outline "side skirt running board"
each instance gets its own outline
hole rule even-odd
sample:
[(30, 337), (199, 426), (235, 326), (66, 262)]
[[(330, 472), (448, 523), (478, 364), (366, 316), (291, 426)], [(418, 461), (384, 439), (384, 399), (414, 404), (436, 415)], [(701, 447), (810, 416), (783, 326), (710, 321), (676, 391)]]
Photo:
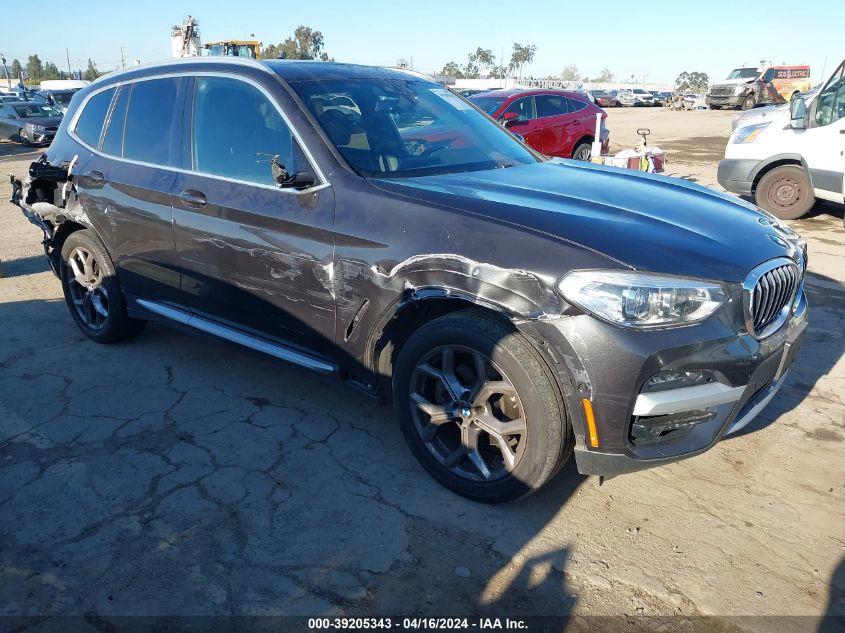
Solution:
[(324, 374), (330, 374), (339, 372), (337, 366), (304, 353), (233, 329), (192, 314), (147, 300), (138, 299), (137, 304), (146, 310), (152, 313), (191, 327), (226, 340)]

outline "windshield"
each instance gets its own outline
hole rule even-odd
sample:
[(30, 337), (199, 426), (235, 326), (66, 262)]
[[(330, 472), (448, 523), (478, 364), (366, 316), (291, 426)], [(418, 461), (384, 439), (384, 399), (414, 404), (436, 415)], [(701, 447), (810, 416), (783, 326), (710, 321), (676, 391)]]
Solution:
[(501, 96), (472, 96), (469, 100), (477, 107), (489, 115), (492, 116), (505, 100), (505, 97)]
[(60, 112), (51, 106), (40, 104), (34, 104), (28, 105), (13, 106), (16, 112), (19, 117), (34, 118), (44, 118), (48, 117), (61, 116)]
[(755, 78), (759, 76), (760, 72), (757, 68), (739, 68), (732, 71), (727, 78), (729, 80), (742, 79), (746, 79)]
[(52, 93), (52, 97), (55, 103), (63, 106), (67, 106), (69, 104), (74, 93), (72, 92), (56, 92)]
[(493, 169), (538, 162), (538, 158), (503, 128), (484, 116), (468, 103), (441, 85), (414, 79), (358, 79), (323, 81), (308, 80), (294, 81), (290, 84), (317, 120), (339, 152), (356, 172), (366, 177), (403, 177)]

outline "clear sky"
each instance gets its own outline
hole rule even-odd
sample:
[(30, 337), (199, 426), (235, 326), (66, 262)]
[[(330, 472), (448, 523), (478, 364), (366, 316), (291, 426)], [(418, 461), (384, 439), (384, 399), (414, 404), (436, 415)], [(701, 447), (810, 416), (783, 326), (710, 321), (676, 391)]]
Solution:
[(101, 69), (112, 69), (119, 64), (123, 45), (127, 63), (135, 59), (147, 62), (165, 59), (170, 55), (169, 28), (190, 14), (199, 20), (203, 41), (255, 37), (265, 44), (279, 43), (301, 23), (323, 32), (327, 52), (339, 61), (393, 66), (399, 58), (413, 59), (414, 68), (427, 72), (439, 70), (448, 61), (466, 62), (466, 54), (480, 45), (508, 58), (513, 42), (537, 45), (534, 62), (523, 73), (537, 76), (558, 75), (566, 64), (575, 64), (581, 73), (594, 77), (605, 65), (620, 79), (634, 75), (649, 82), (671, 83), (681, 71), (704, 71), (713, 79), (724, 77), (730, 69), (745, 62), (754, 65), (760, 60), (811, 64), (814, 83), (820, 81), (825, 60), (827, 75), (845, 55), (845, 1), (827, 0), (812, 5), (791, 0), (735, 1), (642, 0), (566, 1), (434, 0), (403, 2), (396, 0), (232, 0), (222, 1), (146, 0), (137, 1), (93, 0), (35, 8), (22, 0), (0, 0), (4, 8), (0, 46), (9, 63), (16, 57), (23, 63), (32, 52), (66, 70), (66, 47), (74, 69), (85, 66), (90, 56)]

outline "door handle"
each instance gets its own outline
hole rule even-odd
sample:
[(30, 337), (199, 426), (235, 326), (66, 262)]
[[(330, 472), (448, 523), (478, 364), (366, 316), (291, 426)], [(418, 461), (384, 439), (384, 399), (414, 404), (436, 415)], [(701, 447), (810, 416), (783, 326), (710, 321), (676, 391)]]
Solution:
[(84, 174), (83, 177), (88, 180), (95, 185), (101, 184), (105, 181), (104, 175), (101, 171), (93, 170)]
[(187, 206), (196, 208), (201, 207), (207, 204), (207, 199), (204, 193), (193, 189), (188, 189), (181, 192), (179, 195), (180, 200)]

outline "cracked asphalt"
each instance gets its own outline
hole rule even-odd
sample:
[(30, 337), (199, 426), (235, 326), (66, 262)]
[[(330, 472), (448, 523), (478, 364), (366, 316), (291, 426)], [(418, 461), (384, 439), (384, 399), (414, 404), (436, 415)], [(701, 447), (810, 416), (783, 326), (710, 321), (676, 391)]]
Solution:
[[(6, 275), (0, 279), (0, 615), (23, 617), (22, 630), (35, 630), (42, 616), (88, 614), (90, 621), (121, 615), (567, 615), (570, 630), (596, 630), (594, 615), (658, 616), (654, 619), (619, 620), (619, 626), (673, 630), (683, 618), (685, 630), (816, 631), (822, 614), (845, 616), (845, 359), (845, 237), (841, 206), (821, 203), (811, 217), (791, 224), (809, 239), (810, 326), (806, 342), (782, 392), (750, 427), (699, 458), (606, 481), (578, 476), (572, 464), (541, 492), (516, 504), (486, 508), (450, 494), (425, 474), (407, 450), (391, 412), (341, 384), (221, 341), (152, 323), (137, 340), (111, 347), (90, 343), (75, 327), (39, 248), (40, 235), (7, 200), (10, 188), (3, 182), (0, 209), (0, 257)], [(685, 146), (706, 146), (701, 137), (728, 137), (726, 113), (644, 113), (639, 109), (610, 114), (610, 124), (634, 128), (649, 116), (653, 144), (662, 138), (673, 146), (669, 173), (715, 185), (715, 163), (685, 157)], [(0, 170), (23, 174), (31, 158), (0, 158)], [(701, 614), (720, 616), (719, 621), (696, 619)]]

